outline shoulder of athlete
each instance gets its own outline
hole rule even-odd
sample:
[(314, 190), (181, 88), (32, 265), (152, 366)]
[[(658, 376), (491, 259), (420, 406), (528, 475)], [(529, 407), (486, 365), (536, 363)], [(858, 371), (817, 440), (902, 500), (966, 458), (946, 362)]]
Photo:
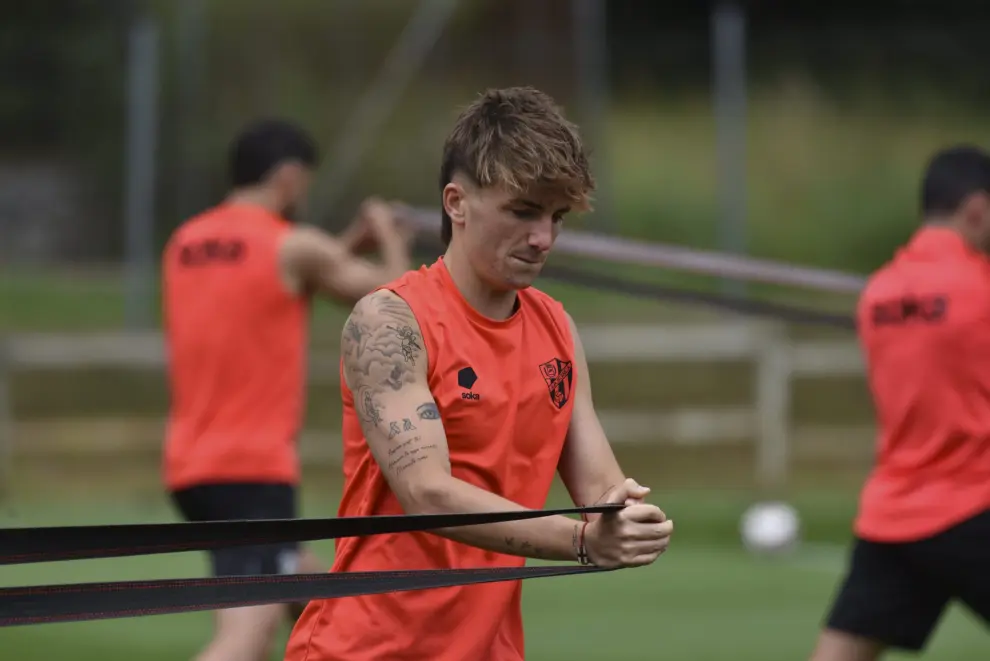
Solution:
[(417, 379), (426, 373), (427, 354), (421, 328), (408, 303), (389, 289), (379, 289), (362, 297), (354, 307), (344, 325), (341, 336), (341, 352), (348, 383), (368, 382), (385, 383), (394, 390), (399, 390), (405, 382)]
[(571, 314), (568, 312), (561, 305), (561, 310), (567, 320), (569, 329), (573, 335), (577, 336), (577, 325)]
[(543, 293), (549, 305), (557, 310), (566, 319), (568, 330), (570, 334), (576, 351), (583, 352), (582, 346), (577, 325), (573, 317), (566, 309), (562, 303)]
[(322, 265), (328, 260), (343, 257), (346, 251), (343, 245), (331, 235), (316, 227), (304, 225), (297, 225), (287, 231), (280, 241), (279, 248), (280, 255), (284, 263), (295, 267), (304, 268), (316, 264)]
[(897, 287), (902, 283), (896, 257), (880, 265), (866, 275), (857, 297), (858, 302), (866, 301), (879, 295), (884, 296), (893, 288)]
[(587, 358), (582, 340), (575, 321), (571, 315), (565, 309), (563, 312), (568, 322), (577, 370), (581, 373), (583, 384), (582, 389), (586, 387), (589, 379), (588, 372), (589, 372)]
[(320, 272), (324, 272), (345, 258), (346, 248), (331, 235), (316, 227), (304, 225), (292, 226), (281, 238), (278, 247), (279, 264), (283, 277), (292, 290), (303, 290), (307, 282), (314, 280)]
[(165, 252), (172, 250), (184, 240), (188, 238), (190, 234), (196, 231), (202, 225), (202, 215), (189, 218), (179, 223), (171, 232), (165, 242), (164, 246)]
[(531, 286), (519, 291), (518, 295), (524, 299), (528, 305), (541, 307), (547, 312), (558, 319), (562, 315), (566, 316), (572, 325), (571, 329), (573, 333), (573, 323), (562, 302), (545, 292), (535, 287)]
[(519, 291), (519, 295), (524, 296), (534, 301), (537, 301), (547, 306), (563, 309), (563, 304), (558, 300), (544, 291), (533, 286), (529, 286)]
[(383, 326), (396, 325), (410, 326), (418, 333), (420, 329), (416, 318), (407, 302), (393, 291), (382, 288), (369, 293), (361, 298), (353, 308), (348, 318), (348, 323), (363, 327)]

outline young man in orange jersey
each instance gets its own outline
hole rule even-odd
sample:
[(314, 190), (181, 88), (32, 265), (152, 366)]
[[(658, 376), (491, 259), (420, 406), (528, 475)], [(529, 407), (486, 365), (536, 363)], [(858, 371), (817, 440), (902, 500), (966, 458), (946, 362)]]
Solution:
[(857, 306), (858, 328), (880, 428), (876, 463), (862, 493), (848, 573), (842, 584), (812, 656), (812, 661), (875, 661), (889, 648), (918, 651), (924, 648), (949, 602), (959, 600), (990, 626), (990, 316), (990, 154), (970, 146), (957, 146), (937, 152), (928, 164), (920, 193), (924, 224), (894, 258), (870, 277)]
[[(643, 502), (650, 490), (627, 478), (618, 465), (594, 409), (586, 359), (575, 325), (560, 303), (531, 286), (546, 261), (567, 212), (587, 209), (593, 181), (579, 133), (548, 96), (529, 87), (488, 91), (462, 112), (445, 144), (440, 181), (446, 254), (432, 265), (407, 274), (359, 301), (341, 334), (345, 488), (340, 508), (341, 516), (499, 511), (542, 508), (558, 470), (575, 503), (615, 502), (630, 505), (617, 514), (593, 518), (586, 524), (564, 516), (430, 532), (340, 539), (332, 572), (518, 566), (528, 558), (588, 562), (610, 568), (649, 565), (667, 548), (673, 525), (657, 507)], [(437, 661), (518, 661), (524, 658), (520, 581), (310, 602), (287, 644), (287, 661), (363, 661), (404, 658)]]
[[(409, 268), (408, 235), (399, 229), (391, 206), (372, 200), (363, 206), (356, 222), (340, 238), (291, 222), (304, 201), (318, 154), (312, 138), (300, 128), (281, 120), (265, 120), (248, 127), (233, 143), (230, 164), (233, 189), (225, 201), (182, 224), (170, 238), (163, 257), (165, 335), (168, 349), (171, 403), (164, 457), (164, 480), (180, 513), (189, 521), (295, 518), (299, 468), (296, 444), (304, 410), (308, 308), (311, 294), (319, 294), (350, 305), (375, 288), (399, 276)], [(261, 661), (268, 657), (285, 605), (219, 610), (214, 638), (198, 657), (200, 661)], [(213, 574), (223, 576), (321, 571), (319, 560), (292, 543), (272, 546), (216, 550), (211, 554)], [(380, 265), (361, 259), (352, 251), (377, 242), (385, 261)]]

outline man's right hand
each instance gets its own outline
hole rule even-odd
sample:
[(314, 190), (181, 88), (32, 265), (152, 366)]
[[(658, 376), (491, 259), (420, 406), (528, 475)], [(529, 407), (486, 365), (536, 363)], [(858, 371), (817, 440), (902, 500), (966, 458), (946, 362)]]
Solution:
[(359, 244), (362, 249), (374, 249), (396, 237), (407, 243), (412, 239), (412, 228), (403, 222), (399, 212), (401, 203), (388, 202), (376, 197), (369, 197), (361, 204), (356, 221), (358, 229), (362, 234)]
[(585, 542), (590, 562), (603, 568), (636, 567), (653, 563), (668, 547), (674, 525), (658, 507), (641, 502), (649, 490), (639, 485), (631, 478), (609, 491), (602, 503), (626, 504), (622, 510), (603, 514), (586, 526)]
[(383, 243), (396, 236), (407, 249), (415, 237), (415, 228), (404, 220), (402, 212), (404, 205), (400, 202), (386, 202), (377, 198), (369, 198), (362, 207), (362, 212), (368, 223), (371, 232), (378, 243)]
[(351, 223), (336, 237), (348, 251), (354, 254), (360, 254), (374, 251), (377, 247), (377, 237), (369, 217), (369, 211), (381, 216), (381, 211), (374, 208), (383, 203), (379, 199), (372, 197), (363, 201)]

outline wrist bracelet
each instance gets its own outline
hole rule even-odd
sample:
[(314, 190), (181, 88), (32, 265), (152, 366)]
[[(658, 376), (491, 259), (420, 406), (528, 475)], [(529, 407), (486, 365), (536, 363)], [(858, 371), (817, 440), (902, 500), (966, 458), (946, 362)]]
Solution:
[(587, 520), (581, 525), (580, 530), (577, 551), (577, 558), (580, 565), (591, 565), (592, 563), (589, 557), (585, 541), (585, 532), (589, 522)]

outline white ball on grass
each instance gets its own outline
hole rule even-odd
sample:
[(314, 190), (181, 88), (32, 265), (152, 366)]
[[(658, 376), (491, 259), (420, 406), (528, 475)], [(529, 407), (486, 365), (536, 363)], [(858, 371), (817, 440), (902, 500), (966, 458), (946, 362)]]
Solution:
[(794, 550), (799, 543), (800, 533), (800, 520), (797, 510), (789, 504), (779, 501), (769, 501), (752, 504), (744, 513), (740, 523), (740, 531), (744, 545), (749, 551), (759, 554), (775, 554), (784, 553)]

